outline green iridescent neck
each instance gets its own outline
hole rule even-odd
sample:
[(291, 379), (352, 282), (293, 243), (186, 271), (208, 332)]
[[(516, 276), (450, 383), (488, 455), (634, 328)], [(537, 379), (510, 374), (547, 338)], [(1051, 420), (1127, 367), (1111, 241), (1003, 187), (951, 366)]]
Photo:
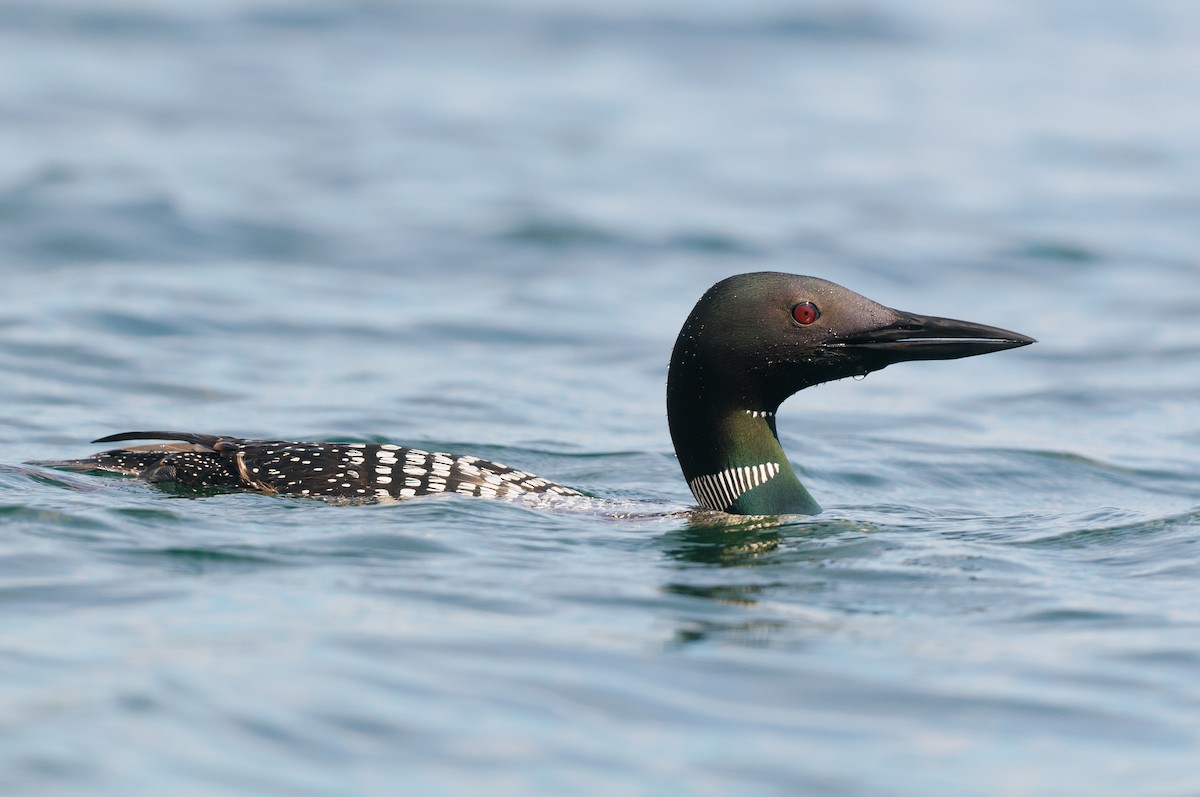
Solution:
[(682, 387), (678, 378), (668, 383), (668, 417), (677, 455), (686, 480), (700, 505), (709, 509), (748, 515), (815, 514), (822, 509), (798, 479), (778, 440), (773, 410), (749, 409), (733, 404), (722, 406), (702, 401), (699, 395)]

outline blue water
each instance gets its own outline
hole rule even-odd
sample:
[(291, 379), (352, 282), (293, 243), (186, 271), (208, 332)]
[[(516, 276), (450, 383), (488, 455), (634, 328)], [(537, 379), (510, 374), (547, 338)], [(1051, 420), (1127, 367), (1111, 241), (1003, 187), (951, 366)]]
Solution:
[[(0, 555), (0, 792), (7, 795), (797, 795), (1188, 795), (1200, 793), (1200, 33), (1200, 6), (1185, 0), (910, 2), (439, 2), (10, 0), (0, 13)], [(894, 307), (1005, 326), (1041, 339), (1034, 347), (956, 362), (908, 364), (804, 392), (783, 406), (778, 422), (785, 448), (826, 513), (813, 518), (728, 522), (697, 516), (673, 456), (662, 407), (666, 360), (682, 318), (712, 281), (763, 268), (824, 276)], [(21, 463), (86, 455), (95, 436), (136, 428), (175, 428), (250, 436), (397, 442), (486, 456), (589, 491), (631, 518), (442, 496), (387, 506), (337, 506), (251, 494), (195, 497), (132, 481), (47, 472)]]

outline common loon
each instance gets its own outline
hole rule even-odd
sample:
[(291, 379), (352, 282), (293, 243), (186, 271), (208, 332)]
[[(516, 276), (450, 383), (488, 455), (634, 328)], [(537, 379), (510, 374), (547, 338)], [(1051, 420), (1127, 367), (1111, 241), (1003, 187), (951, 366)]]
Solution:
[[(824, 382), (865, 374), (905, 360), (955, 359), (1036, 343), (1033, 338), (999, 328), (893, 310), (831, 282), (818, 278), (771, 272), (735, 275), (715, 284), (701, 297), (680, 331), (670, 361), (667, 384), (667, 413), (672, 440), (686, 481), (701, 508), (735, 514), (815, 514), (822, 510), (797, 477), (778, 441), (775, 414), (782, 401), (798, 391)], [(158, 483), (238, 489), (333, 500), (392, 500), (443, 492), (503, 498), (527, 495), (584, 496), (581, 492), (513, 468), (476, 458), (394, 445), (273, 441), (166, 431), (138, 431), (104, 436), (94, 443), (146, 440), (172, 441), (108, 450), (85, 459), (41, 463), (71, 470), (115, 472)]]

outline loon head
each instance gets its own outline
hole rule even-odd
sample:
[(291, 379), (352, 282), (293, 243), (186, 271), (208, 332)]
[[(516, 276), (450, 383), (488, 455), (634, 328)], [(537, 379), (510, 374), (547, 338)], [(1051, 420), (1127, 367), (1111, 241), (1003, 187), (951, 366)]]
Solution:
[[(860, 376), (906, 360), (954, 359), (1028, 345), (1035, 339), (996, 327), (894, 310), (824, 279), (771, 272), (736, 275), (717, 283), (701, 297), (680, 332), (671, 359), (667, 388), (668, 414), (672, 436), (684, 473), (701, 503), (709, 508), (741, 513), (812, 512), (820, 510), (788, 467), (775, 433), (774, 413), (784, 400), (803, 388), (851, 376)], [(759, 465), (765, 459), (772, 476), (748, 487), (742, 469)], [(719, 486), (697, 493), (696, 479), (713, 475)], [(735, 487), (723, 485), (732, 477)]]
[(905, 360), (955, 359), (1027, 345), (1037, 341), (1019, 333), (975, 323), (921, 315), (892, 309), (825, 279), (772, 272), (735, 275), (712, 286), (698, 302), (681, 331), (672, 358), (672, 371), (692, 367), (708, 378), (701, 381), (709, 394), (738, 397), (749, 407), (772, 410), (796, 391), (824, 382), (866, 374)]

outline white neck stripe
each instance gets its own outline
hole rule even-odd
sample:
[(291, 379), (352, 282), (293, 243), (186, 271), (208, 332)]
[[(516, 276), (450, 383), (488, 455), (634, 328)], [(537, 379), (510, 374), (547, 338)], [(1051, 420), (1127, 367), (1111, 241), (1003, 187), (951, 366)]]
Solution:
[(772, 478), (780, 472), (781, 467), (778, 463), (771, 462), (754, 465), (730, 468), (715, 474), (698, 476), (688, 482), (693, 494), (703, 508), (718, 511), (724, 511), (742, 495)]

